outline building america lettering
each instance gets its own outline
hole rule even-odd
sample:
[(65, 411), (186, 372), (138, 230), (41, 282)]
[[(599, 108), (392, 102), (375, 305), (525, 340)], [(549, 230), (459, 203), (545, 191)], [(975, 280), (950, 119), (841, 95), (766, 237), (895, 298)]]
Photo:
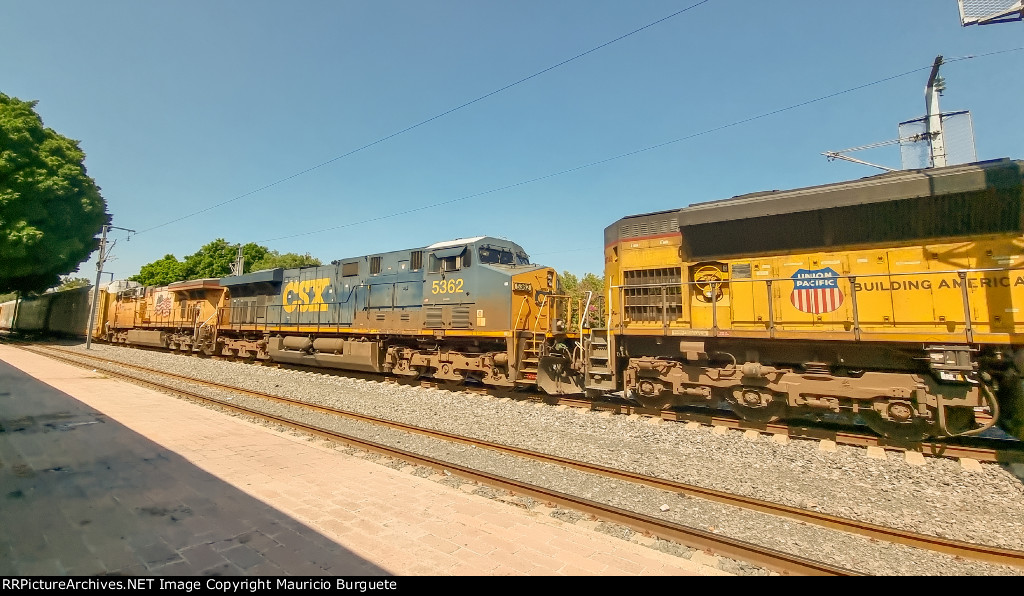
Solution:
[[(961, 289), (965, 282), (958, 277), (941, 278), (937, 283), (932, 279), (898, 279), (856, 282), (852, 286), (856, 292), (925, 290), (942, 289)], [(1008, 288), (1020, 286), (1024, 286), (1024, 275), (1019, 275), (1012, 279), (1008, 276), (1000, 276), (973, 278), (967, 278), (966, 282), (968, 289), (999, 288)]]

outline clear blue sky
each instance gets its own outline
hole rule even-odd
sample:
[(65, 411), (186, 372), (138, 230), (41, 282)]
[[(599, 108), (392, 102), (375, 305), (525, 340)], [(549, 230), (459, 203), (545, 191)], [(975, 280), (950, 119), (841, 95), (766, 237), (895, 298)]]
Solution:
[[(280, 252), (309, 253), (323, 260), (401, 249), (459, 237), (494, 235), (517, 241), (539, 262), (578, 274), (602, 272), (602, 229), (625, 215), (674, 208), (761, 190), (793, 188), (875, 175), (882, 170), (822, 157), (822, 152), (896, 139), (898, 122), (923, 115), (928, 70), (937, 54), (945, 57), (942, 109), (972, 111), (978, 159), (1024, 158), (1024, 22), (961, 28), (955, 0), (868, 0), (857, 2), (712, 0), (461, 109), (340, 159), (334, 159), (507, 86), (695, 4), (700, 0), (515, 0), (365, 0), (271, 1), (0, 0), (0, 93), (35, 101), (46, 126), (81, 142), (88, 171), (101, 188), (115, 225), (143, 232), (126, 241), (121, 230), (107, 269), (121, 279), (169, 253), (181, 259), (219, 236), (233, 243), (257, 242)], [(899, 148), (889, 147), (852, 154), (874, 163), (900, 168)], [(91, 259), (74, 275), (94, 279), (96, 265)], [(610, 161), (604, 160), (679, 139), (683, 140)]]

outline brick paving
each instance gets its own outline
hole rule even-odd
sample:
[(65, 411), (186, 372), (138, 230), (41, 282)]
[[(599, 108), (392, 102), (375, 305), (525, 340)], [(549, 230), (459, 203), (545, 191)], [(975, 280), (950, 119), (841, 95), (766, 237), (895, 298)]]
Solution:
[(345, 576), (406, 575), (728, 575), (719, 570), (552, 518), (544, 506), (529, 511), (337, 451), (324, 442), (274, 431), (188, 402), (0, 344), (0, 572), (1, 576), (122, 574), (129, 575), (322, 575)]

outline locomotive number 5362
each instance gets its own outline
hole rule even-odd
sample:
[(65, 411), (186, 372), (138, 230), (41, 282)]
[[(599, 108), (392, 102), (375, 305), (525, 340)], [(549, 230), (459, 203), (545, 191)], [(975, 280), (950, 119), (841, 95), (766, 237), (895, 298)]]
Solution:
[(432, 281), (432, 294), (446, 294), (460, 292), (463, 290), (464, 280), (459, 278), (444, 280)]

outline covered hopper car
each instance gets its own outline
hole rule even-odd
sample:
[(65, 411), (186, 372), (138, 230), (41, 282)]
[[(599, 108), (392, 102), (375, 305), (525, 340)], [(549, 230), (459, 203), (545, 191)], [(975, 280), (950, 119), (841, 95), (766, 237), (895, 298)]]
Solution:
[(0, 303), (0, 330), (13, 331), (25, 333), (44, 333), (58, 335), (85, 337), (88, 324), (92, 286), (85, 286), (69, 290), (45, 293), (37, 296), (28, 296), (21, 299)]

